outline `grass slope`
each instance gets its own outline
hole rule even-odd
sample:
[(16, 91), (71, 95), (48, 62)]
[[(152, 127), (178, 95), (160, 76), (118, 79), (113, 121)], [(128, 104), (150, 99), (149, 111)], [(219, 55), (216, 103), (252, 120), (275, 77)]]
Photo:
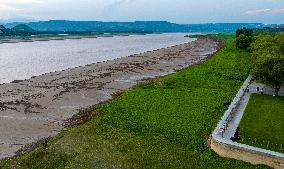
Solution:
[(12, 164), (19, 163), (19, 167), (26, 168), (135, 168), (223, 168), (261, 168), (264, 166), (255, 166), (239, 161), (222, 158), (217, 155), (211, 150), (204, 146), (210, 134), (217, 124), (226, 109), (244, 81), (247, 77), (249, 72), (249, 55), (245, 52), (234, 50), (234, 35), (225, 35), (221, 37), (226, 41), (228, 47), (207, 61), (203, 64), (194, 66), (183, 70), (175, 74), (139, 85), (111, 101), (96, 107), (100, 111), (105, 113), (99, 117), (95, 117), (85, 124), (76, 127), (62, 132), (56, 137), (50, 141), (48, 148), (40, 147), (21, 157), (15, 159), (3, 161), (1, 166), (6, 167)]
[[(253, 94), (250, 99), (249, 103), (245, 111), (245, 113), (240, 125), (241, 138), (245, 139), (241, 142), (262, 148), (269, 149), (280, 152), (284, 153), (284, 97), (277, 97), (269, 96), (265, 95)], [(280, 148), (282, 143), (282, 149)]]

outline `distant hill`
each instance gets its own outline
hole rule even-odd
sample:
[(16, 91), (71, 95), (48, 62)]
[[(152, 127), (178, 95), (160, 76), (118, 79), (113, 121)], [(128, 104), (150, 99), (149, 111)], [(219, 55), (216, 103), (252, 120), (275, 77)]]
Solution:
[[(172, 23), (165, 21), (147, 21), (125, 22), (110, 22), (88, 21), (78, 21), (56, 20), (52, 20), (50, 21), (46, 21), (34, 22), (26, 23), (28, 26), (37, 31), (48, 31), (71, 32), (132, 32), (138, 31), (153, 32), (235, 32), (239, 28), (245, 27), (250, 28), (262, 28), (268, 26), (261, 23), (219, 23), (197, 24), (178, 24)], [(4, 25), (9, 28), (13, 27), (19, 23), (9, 23)]]
[(186, 31), (182, 25), (180, 25), (163, 21), (154, 22), (156, 21), (146, 22), (141, 21), (133, 22), (109, 22), (87, 21), (74, 21), (56, 20), (52, 20), (50, 21), (36, 22), (28, 23), (29, 26), (34, 29), (40, 31), (63, 31), (68, 32), (73, 31), (84, 32), (88, 32), (92, 31), (97, 32), (129, 32), (134, 31), (132, 32), (139, 31), (162, 32), (164, 32)]
[(18, 25), (10, 29), (5, 27), (2, 25), (0, 25), (0, 36), (9, 36), (14, 35), (12, 36), (17, 35), (30, 35), (38, 33), (38, 32), (34, 30), (28, 26), (23, 24), (19, 24), (21, 25)]
[(89, 21), (78, 21), (56, 20), (51, 20), (49, 21), (44, 21), (25, 23), (17, 22), (4, 24), (5, 28), (9, 28), (12, 30), (17, 28), (17, 32), (21, 32), (21, 30), (25, 30), (22, 32), (28, 32), (30, 33), (35, 31), (40, 32), (50, 33), (61, 32), (71, 33), (82, 32), (162, 32), (160, 33), (169, 32), (234, 32), (238, 29), (243, 27), (257, 29), (278, 27), (282, 25), (267, 25), (260, 23), (218, 23), (196, 24), (178, 24), (165, 21), (147, 21), (125, 22), (111, 22)]
[(269, 25), (267, 25), (260, 23), (209, 23), (205, 24), (192, 24), (184, 25), (182, 26), (186, 27), (189, 32), (235, 32), (236, 30), (244, 27), (249, 28), (256, 28), (260, 29), (265, 27)]
[(35, 30), (28, 26), (24, 24), (20, 24), (16, 26), (11, 29), (11, 31), (19, 33), (32, 33), (37, 32)]
[(3, 34), (5, 34), (7, 30), (3, 25), (0, 25), (0, 35)]
[(12, 28), (20, 24), (27, 24), (23, 22), (13, 22), (9, 23), (0, 23), (7, 28), (11, 29)]

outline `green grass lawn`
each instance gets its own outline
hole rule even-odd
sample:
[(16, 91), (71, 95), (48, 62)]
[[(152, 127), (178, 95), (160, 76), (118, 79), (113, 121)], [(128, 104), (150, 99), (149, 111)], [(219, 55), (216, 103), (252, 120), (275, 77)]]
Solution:
[(228, 46), (227, 48), (208, 60), (203, 64), (190, 67), (172, 75), (142, 84), (124, 93), (113, 100), (97, 107), (97, 111), (104, 112), (104, 114), (93, 118), (85, 124), (64, 131), (49, 142), (48, 148), (39, 147), (32, 151), (20, 157), (2, 162), (2, 167), (17, 163), (20, 168), (157, 168), (165, 169), (170, 168), (218, 168), (222, 169), (229, 168), (266, 168), (263, 166), (254, 166), (247, 163), (231, 159), (221, 158), (210, 149), (204, 146), (208, 138), (249, 73), (249, 54), (245, 52), (235, 50), (234, 45), (234, 35), (223, 35), (221, 38), (225, 40)]
[(250, 99), (249, 103), (245, 111), (245, 113), (240, 125), (240, 130), (241, 136), (244, 140), (240, 142), (262, 148), (268, 149), (284, 153), (284, 97), (276, 97), (264, 95), (253, 94)]

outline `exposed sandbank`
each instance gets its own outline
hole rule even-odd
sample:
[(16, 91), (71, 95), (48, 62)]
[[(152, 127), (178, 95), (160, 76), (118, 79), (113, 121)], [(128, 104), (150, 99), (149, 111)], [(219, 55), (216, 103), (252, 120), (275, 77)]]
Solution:
[(201, 62), (214, 53), (220, 48), (220, 42), (210, 38), (200, 38), (193, 42), (148, 52), (105, 62), (88, 65), (56, 72), (49, 73), (23, 81), (0, 85), (0, 158), (13, 156), (15, 152), (25, 145), (39, 140), (46, 137), (53, 136), (64, 129), (65, 122), (82, 109), (102, 102), (112, 98), (112, 94), (123, 91), (133, 86), (144, 79), (167, 75), (181, 69)]

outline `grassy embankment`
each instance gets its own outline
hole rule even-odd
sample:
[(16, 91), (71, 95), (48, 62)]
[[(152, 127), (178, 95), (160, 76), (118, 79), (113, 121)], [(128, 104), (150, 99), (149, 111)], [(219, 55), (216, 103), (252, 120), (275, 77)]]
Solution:
[(240, 142), (262, 148), (280, 152), (284, 153), (284, 127), (283, 129), (284, 123), (284, 97), (277, 97), (269, 96), (265, 95), (253, 94), (250, 99), (249, 103), (245, 111), (245, 113), (240, 125), (240, 131), (243, 141)]
[(191, 168), (262, 168), (259, 166), (254, 166), (240, 161), (222, 158), (217, 155), (211, 150), (205, 146), (206, 141), (242, 84), (249, 74), (249, 54), (245, 52), (235, 50), (234, 45), (234, 35), (224, 35), (219, 37), (226, 41), (228, 47), (207, 61), (203, 64), (190, 67), (175, 74), (139, 85), (117, 97), (117, 98), (107, 103), (98, 106), (96, 111), (105, 112), (101, 115), (93, 118), (84, 124), (62, 132), (49, 142), (48, 148), (39, 147), (27, 154), (16, 159), (7, 160), (2, 163), (3, 167), (17, 162), (24, 168), (62, 168), (66, 167), (81, 168)]

